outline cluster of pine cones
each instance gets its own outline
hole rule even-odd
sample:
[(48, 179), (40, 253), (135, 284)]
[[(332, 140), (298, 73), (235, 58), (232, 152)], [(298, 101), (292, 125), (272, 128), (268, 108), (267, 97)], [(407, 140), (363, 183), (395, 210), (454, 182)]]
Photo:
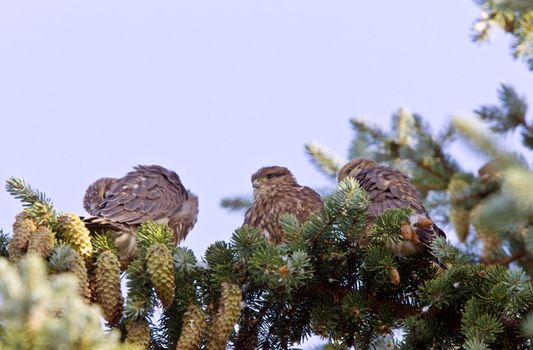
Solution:
[[(49, 262), (50, 273), (71, 272), (76, 276), (79, 282), (79, 292), (88, 303), (96, 303), (101, 307), (103, 316), (109, 326), (117, 327), (124, 318), (124, 300), (121, 289), (121, 264), (116, 248), (110, 240), (107, 245), (96, 242), (103, 237), (92, 235), (80, 217), (72, 213), (57, 214), (45, 203), (36, 202), (31, 208), (27, 208), (18, 214), (13, 225), (13, 234), (8, 246), (9, 260), (14, 264), (18, 263), (25, 254), (36, 254)], [(207, 316), (201, 308), (192, 302), (184, 315), (182, 333), (179, 339), (178, 349), (197, 349), (200, 342), (205, 341), (210, 349), (225, 349), (227, 341), (240, 314), (242, 295), (240, 288), (235, 284), (223, 283), (221, 287), (221, 299), (216, 315)], [(175, 277), (174, 264), (171, 247), (161, 242), (153, 242), (146, 248), (145, 257), (146, 264), (144, 272), (149, 279), (162, 307), (166, 309), (173, 305), (175, 290)], [(150, 345), (150, 328), (146, 319), (140, 317), (126, 321), (127, 342), (145, 349)]]

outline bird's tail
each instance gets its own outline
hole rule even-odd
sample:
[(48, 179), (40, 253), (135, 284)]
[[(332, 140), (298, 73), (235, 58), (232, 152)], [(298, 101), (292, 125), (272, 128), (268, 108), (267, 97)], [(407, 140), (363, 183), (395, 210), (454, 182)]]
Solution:
[(412, 226), (415, 233), (424, 249), (430, 256), (432, 261), (437, 264), (441, 268), (446, 269), (447, 267), (444, 263), (437, 258), (434, 253), (432, 247), (432, 243), (435, 238), (440, 237), (446, 238), (446, 235), (431, 219), (424, 215), (415, 215), (410, 217), (410, 222)]
[(85, 225), (91, 232), (95, 232), (107, 234), (113, 239), (118, 250), (120, 260), (123, 265), (128, 263), (134, 255), (136, 250), (136, 231), (132, 227), (107, 219), (99, 217), (84, 217), (83, 221)]

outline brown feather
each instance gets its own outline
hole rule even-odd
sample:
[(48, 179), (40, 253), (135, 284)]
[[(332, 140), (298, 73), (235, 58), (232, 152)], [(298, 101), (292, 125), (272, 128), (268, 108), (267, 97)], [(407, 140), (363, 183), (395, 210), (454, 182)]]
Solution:
[(301, 222), (305, 221), (312, 213), (322, 208), (322, 201), (320, 195), (310, 188), (299, 186), (292, 174), (287, 168), (276, 166), (260, 168), (251, 178), (254, 189), (254, 201), (251, 207), (247, 211), (245, 215), (244, 224), (258, 228), (261, 233), (268, 237), (271, 242), (277, 244), (281, 243), (284, 239), (284, 234), (281, 227), (280, 218), (283, 213), (289, 213), (295, 215), (297, 219)]
[[(387, 209), (396, 208), (410, 208), (413, 213), (430, 220), (429, 215), (423, 204), (419, 194), (417, 190), (408, 177), (399, 171), (389, 167), (379, 165), (374, 161), (362, 158), (357, 158), (344, 165), (341, 169), (338, 177), (339, 181), (348, 176), (355, 178), (363, 189), (367, 192), (370, 198), (370, 204), (368, 210), (368, 218), (371, 223)], [(433, 223), (428, 227), (415, 227), (414, 230), (418, 239), (412, 240), (420, 246), (418, 248), (431, 252), (430, 246), (433, 239), (439, 236), (446, 237), (445, 233), (436, 225)]]
[[(90, 214), (100, 218), (99, 226), (105, 225), (109, 228), (119, 231), (116, 242), (128, 251), (120, 251), (121, 259), (129, 259), (133, 253), (135, 246), (135, 232), (140, 224), (149, 220), (166, 222), (174, 232), (175, 242), (177, 244), (184, 239), (196, 222), (198, 211), (198, 198), (186, 190), (176, 173), (163, 167), (156, 165), (146, 166), (140, 165), (120, 179), (101, 179), (88, 187), (84, 200), (84, 206)], [(95, 208), (95, 194), (102, 194)], [(92, 219), (88, 226), (95, 225), (96, 221)]]

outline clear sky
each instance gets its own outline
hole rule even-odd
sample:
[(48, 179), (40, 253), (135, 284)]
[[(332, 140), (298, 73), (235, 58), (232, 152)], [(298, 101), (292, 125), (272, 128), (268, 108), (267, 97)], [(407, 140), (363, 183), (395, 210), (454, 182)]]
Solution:
[[(219, 206), (222, 197), (251, 193), (250, 174), (263, 165), (289, 166), (301, 184), (321, 188), (328, 181), (314, 169), (304, 153), (304, 144), (313, 140), (344, 157), (352, 136), (348, 119), (363, 115), (377, 124), (389, 127), (390, 115), (402, 106), (429, 118), (437, 128), (454, 115), (468, 115), (481, 104), (496, 103), (499, 83), (511, 83), (533, 103), (533, 76), (522, 63), (510, 58), (509, 37), (499, 34), (491, 44), (478, 45), (471, 42), (471, 25), (481, 12), (473, 1), (322, 1), (304, 0), (282, 1), (221, 0), (213, 1), (58, 1), (0, 1), (0, 181), (14, 175), (24, 177), (31, 185), (49, 194), (58, 210), (85, 214), (81, 202), (86, 187), (99, 177), (121, 177), (136, 164), (159, 164), (177, 171), (184, 185), (200, 196), (199, 221), (184, 243), (200, 256), (210, 243), (227, 238), (242, 222), (242, 214), (231, 214)], [(22, 207), (4, 189), (0, 190), (0, 227), (10, 232), (14, 216)]]

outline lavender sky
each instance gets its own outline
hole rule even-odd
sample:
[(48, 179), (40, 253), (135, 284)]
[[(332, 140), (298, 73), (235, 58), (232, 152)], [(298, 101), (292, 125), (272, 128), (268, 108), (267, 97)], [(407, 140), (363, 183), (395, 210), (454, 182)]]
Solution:
[[(230, 214), (218, 205), (223, 197), (251, 193), (250, 174), (263, 165), (289, 166), (301, 184), (319, 188), (329, 183), (315, 170), (304, 153), (303, 144), (314, 140), (345, 158), (352, 135), (348, 119), (363, 115), (376, 124), (388, 127), (391, 114), (402, 106), (429, 118), (436, 129), (455, 115), (468, 115), (481, 104), (496, 103), (499, 83), (511, 83), (533, 103), (533, 75), (509, 56), (509, 37), (499, 34), (491, 44), (478, 45), (471, 42), (471, 25), (481, 12), (472, 1), (301, 1), (108, 1), (0, 1), (0, 181), (16, 174), (49, 195), (58, 210), (85, 214), (81, 202), (86, 187), (99, 177), (121, 177), (136, 164), (159, 164), (177, 171), (186, 187), (200, 196), (199, 222), (184, 243), (200, 256), (210, 243), (229, 238), (233, 230), (242, 223), (242, 214)], [(0, 227), (10, 232), (14, 215), (22, 208), (4, 189), (0, 190)], [(463, 145), (454, 149), (475, 170), (476, 160)]]

